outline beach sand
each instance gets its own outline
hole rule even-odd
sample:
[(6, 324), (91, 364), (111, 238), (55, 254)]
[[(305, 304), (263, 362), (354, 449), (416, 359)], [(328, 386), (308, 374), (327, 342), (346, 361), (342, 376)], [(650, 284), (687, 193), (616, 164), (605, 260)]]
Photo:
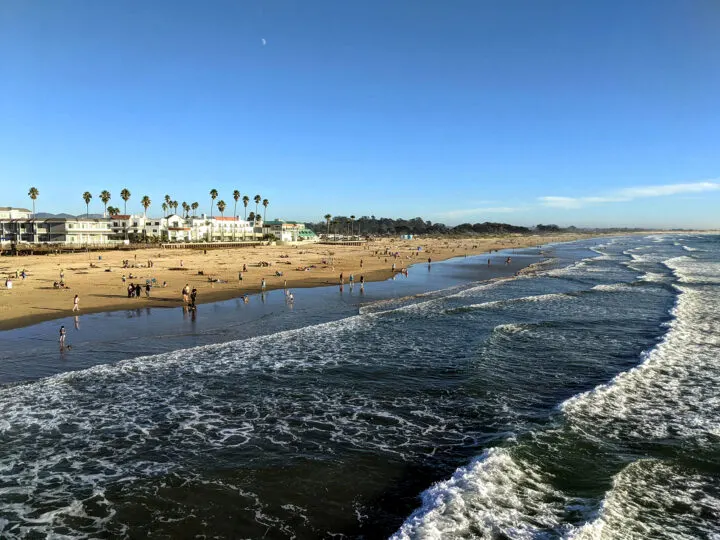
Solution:
[[(338, 284), (341, 272), (347, 284), (351, 272), (358, 284), (362, 275), (366, 282), (388, 279), (393, 275), (392, 263), (398, 271), (418, 262), (437, 261), (459, 256), (480, 254), (495, 250), (528, 247), (554, 242), (570, 241), (598, 235), (563, 234), (550, 236), (509, 235), (501, 237), (475, 238), (419, 238), (414, 240), (378, 239), (361, 246), (312, 244), (293, 246), (263, 246), (248, 248), (198, 250), (149, 248), (127, 251), (113, 250), (78, 253), (25, 256), (4, 256), (0, 258), (0, 330), (23, 327), (43, 321), (72, 315), (74, 295), (79, 295), (79, 314), (146, 307), (171, 307), (183, 305), (182, 288), (187, 284), (198, 291), (197, 302), (204, 303), (223, 300), (261, 291), (261, 281), (265, 279), (267, 289), (308, 287)], [(131, 281), (144, 287), (140, 298), (128, 298), (127, 287)], [(146, 279), (156, 279), (149, 298), (144, 295)], [(53, 283), (59, 279), (62, 270), (67, 289), (55, 289)], [(492, 253), (493, 264), (503, 264), (504, 255)], [(5, 279), (12, 276), (13, 288), (9, 290), (4, 287)], [(248, 267), (241, 282), (238, 275), (244, 264)], [(16, 272), (26, 271), (27, 279), (15, 278)], [(131, 268), (123, 268), (123, 260), (128, 260)], [(387, 253), (400, 252), (397, 259)]]

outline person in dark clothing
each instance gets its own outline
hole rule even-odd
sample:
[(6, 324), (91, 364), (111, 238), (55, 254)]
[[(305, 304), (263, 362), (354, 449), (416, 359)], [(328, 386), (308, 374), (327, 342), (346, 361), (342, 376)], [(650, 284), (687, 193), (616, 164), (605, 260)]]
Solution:
[(142, 289), (140, 284), (136, 284), (135, 289), (135, 294), (138, 299), (141, 295), (141, 291)]

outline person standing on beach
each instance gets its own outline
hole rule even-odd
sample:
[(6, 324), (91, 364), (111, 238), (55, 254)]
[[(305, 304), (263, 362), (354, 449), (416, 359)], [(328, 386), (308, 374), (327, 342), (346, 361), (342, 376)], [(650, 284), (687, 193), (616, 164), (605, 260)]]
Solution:
[(189, 286), (189, 284), (186, 284), (184, 288), (182, 290), (182, 295), (184, 303), (187, 304), (189, 303), (189, 299), (188, 296), (190, 291)]
[(64, 349), (65, 345), (66, 332), (64, 326), (61, 326), (59, 332), (59, 336), (60, 350)]
[(261, 281), (261, 288), (263, 292), (266, 288), (266, 282), (264, 278)]
[(72, 312), (79, 311), (79, 296), (76, 294), (74, 297), (73, 305)]
[(146, 297), (150, 298), (150, 293), (151, 287), (150, 283), (146, 283), (145, 288)]
[(191, 303), (191, 307), (195, 308), (196, 304), (197, 290), (196, 288), (193, 288), (191, 294), (190, 293)]
[(142, 289), (140, 284), (138, 282), (135, 287), (135, 294), (137, 298), (141, 297), (141, 293)]

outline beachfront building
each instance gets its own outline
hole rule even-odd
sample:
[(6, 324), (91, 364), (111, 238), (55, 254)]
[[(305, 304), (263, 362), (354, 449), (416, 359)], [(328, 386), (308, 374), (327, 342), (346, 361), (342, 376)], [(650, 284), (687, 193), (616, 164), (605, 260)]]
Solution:
[(177, 215), (172, 215), (167, 218), (167, 242), (225, 242), (249, 240), (255, 240), (255, 236), (252, 223), (237, 217), (216, 217), (210, 218), (204, 215), (184, 217)]
[(166, 218), (158, 218), (148, 217), (144, 215), (126, 215), (118, 214), (109, 218), (111, 225), (111, 240), (116, 243), (123, 242), (127, 239), (130, 241), (140, 241), (150, 239), (156, 239), (161, 240), (165, 238), (164, 234), (167, 227), (166, 222)]
[(262, 224), (262, 230), (263, 236), (268, 235), (272, 235), (280, 242), (289, 242), (308, 241), (315, 242), (320, 240), (312, 230), (306, 228), (304, 223), (298, 222), (278, 220), (268, 221)]
[(86, 245), (105, 245), (110, 242), (111, 230), (109, 220), (101, 218), (81, 218), (9, 219), (0, 217), (0, 243), (4, 246), (22, 244), (57, 244), (81, 246)]
[(264, 222), (259, 218), (254, 222), (235, 217), (182, 216), (175, 214), (165, 217), (148, 217), (144, 215), (115, 215), (108, 218), (63, 218), (31, 219), (32, 214), (30, 210), (20, 208), (0, 207), (0, 245), (23, 243), (38, 244), (101, 245), (152, 241), (169, 242), (229, 242), (258, 241), (273, 235), (279, 242), (318, 241), (317, 235), (305, 227), (304, 223), (279, 220)]
[(210, 241), (216, 242), (217, 241), (222, 242), (248, 240), (255, 240), (256, 236), (254, 232), (254, 228), (251, 222), (235, 217), (214, 217), (210, 222)]

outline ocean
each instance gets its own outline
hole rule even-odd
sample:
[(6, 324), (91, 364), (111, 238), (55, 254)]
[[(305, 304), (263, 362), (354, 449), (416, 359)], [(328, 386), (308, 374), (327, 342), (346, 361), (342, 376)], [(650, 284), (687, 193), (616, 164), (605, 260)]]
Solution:
[(75, 330), (71, 318), (65, 321), (73, 351), (59, 355), (55, 335), (59, 321), (0, 334), (0, 537), (5, 538), (566, 538), (571, 539), (720, 538), (720, 236), (670, 234), (596, 239), (512, 252), (513, 264), (538, 263), (521, 276), (496, 257), (489, 277), (485, 255), (411, 267), (409, 278), (357, 287), (295, 290), (295, 305), (287, 305), (281, 290), (245, 305), (237, 301), (199, 306), (196, 318), (177, 310), (139, 310), (82, 317)]

